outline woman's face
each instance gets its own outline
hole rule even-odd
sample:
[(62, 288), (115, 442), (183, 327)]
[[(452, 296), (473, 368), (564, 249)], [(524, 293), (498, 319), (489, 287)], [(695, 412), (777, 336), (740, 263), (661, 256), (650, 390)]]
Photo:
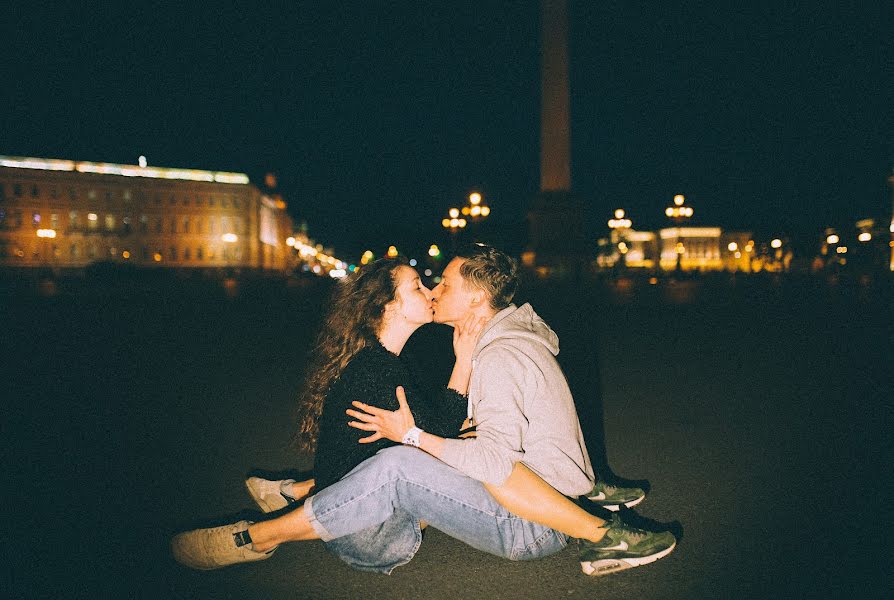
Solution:
[(415, 325), (423, 325), (432, 321), (433, 315), (431, 291), (423, 285), (417, 272), (409, 266), (399, 266), (396, 276), (396, 296), (394, 301), (395, 315), (405, 321)]

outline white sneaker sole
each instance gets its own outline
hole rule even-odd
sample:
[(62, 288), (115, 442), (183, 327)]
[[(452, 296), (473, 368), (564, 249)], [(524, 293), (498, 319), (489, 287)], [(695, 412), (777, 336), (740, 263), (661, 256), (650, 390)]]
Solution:
[(276, 503), (268, 502), (260, 493), (260, 486), (259, 482), (264, 481), (256, 477), (249, 477), (245, 482), (246, 489), (252, 498), (265, 513), (274, 512), (288, 506), (288, 502), (278, 493), (272, 496), (281, 501)]
[(595, 576), (603, 576), (654, 562), (666, 556), (672, 552), (676, 545), (676, 541), (672, 546), (659, 553), (645, 557), (637, 558), (611, 559), (606, 559), (594, 561), (581, 562), (581, 569), (586, 575)]
[[(620, 508), (621, 505), (617, 504), (603, 504), (598, 500), (594, 497), (588, 497), (588, 501), (589, 500), (610, 511), (617, 512)], [(642, 496), (634, 500), (623, 504), (627, 508), (631, 508), (638, 505), (644, 500), (645, 500), (645, 496)]]

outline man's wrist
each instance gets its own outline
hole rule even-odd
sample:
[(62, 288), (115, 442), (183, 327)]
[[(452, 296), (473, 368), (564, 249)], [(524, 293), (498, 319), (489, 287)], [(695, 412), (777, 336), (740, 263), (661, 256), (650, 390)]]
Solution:
[(419, 448), (420, 443), (420, 434), (424, 432), (419, 428), (414, 426), (405, 433), (402, 438), (402, 444), (411, 446)]

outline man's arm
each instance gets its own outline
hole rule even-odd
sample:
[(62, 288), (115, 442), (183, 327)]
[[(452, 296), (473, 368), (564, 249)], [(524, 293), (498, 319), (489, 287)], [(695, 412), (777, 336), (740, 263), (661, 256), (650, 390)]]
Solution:
[(351, 410), (345, 412), (355, 419), (348, 425), (373, 433), (360, 443), (371, 443), (383, 438), (416, 446), (473, 478), (496, 485), (502, 484), (512, 471), (513, 465), (524, 458), (522, 442), (528, 422), (523, 411), (524, 392), (528, 384), (525, 375), (531, 366), (522, 364), (525, 359), (510, 351), (495, 349), (482, 354), (476, 368), (484, 369), (488, 380), (495, 384), (485, 386), (476, 409), (477, 437), (464, 439), (447, 439), (430, 433), (414, 431), (415, 424), (402, 389), (398, 387), (397, 396), (399, 407), (398, 411), (387, 411), (358, 402), (353, 403), (356, 408), (365, 411)]

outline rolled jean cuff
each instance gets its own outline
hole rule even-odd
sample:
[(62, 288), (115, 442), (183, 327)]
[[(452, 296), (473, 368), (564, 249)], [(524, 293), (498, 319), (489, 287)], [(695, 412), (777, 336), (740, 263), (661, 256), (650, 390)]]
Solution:
[(317, 519), (313, 510), (313, 501), (314, 497), (310, 496), (304, 501), (303, 509), (312, 527), (323, 542), (328, 542), (337, 538), (331, 534)]

